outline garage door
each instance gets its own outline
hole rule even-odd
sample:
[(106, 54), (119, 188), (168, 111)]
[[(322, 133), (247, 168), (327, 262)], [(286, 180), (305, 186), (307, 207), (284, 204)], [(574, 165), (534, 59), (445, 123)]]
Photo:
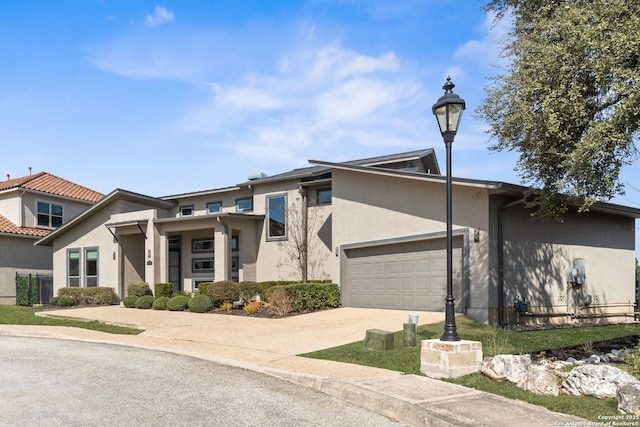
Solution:
[[(433, 240), (349, 249), (344, 252), (346, 256), (343, 262), (343, 306), (397, 309), (432, 311), (444, 311), (446, 291), (446, 238)], [(453, 240), (453, 289), (456, 300), (456, 311), (463, 311), (462, 254), (463, 238), (455, 236)]]

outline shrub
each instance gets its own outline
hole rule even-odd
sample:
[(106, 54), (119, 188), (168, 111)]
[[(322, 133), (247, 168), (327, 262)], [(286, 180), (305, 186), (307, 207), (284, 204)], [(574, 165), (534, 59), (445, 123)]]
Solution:
[(203, 313), (208, 311), (211, 309), (212, 303), (211, 299), (208, 295), (196, 294), (189, 300), (188, 305), (189, 309), (193, 312), (199, 313)]
[(171, 311), (184, 311), (188, 306), (190, 299), (189, 297), (182, 295), (176, 295), (167, 301), (166, 307)]
[(268, 288), (257, 282), (247, 281), (242, 282), (238, 283), (239, 293), (240, 297), (242, 297), (246, 300), (253, 299), (256, 295), (260, 295), (261, 299), (265, 299), (264, 291)]
[(208, 290), (209, 284), (210, 286), (212, 282), (200, 282), (198, 285), (198, 293), (209, 296), (208, 295)]
[(148, 283), (144, 282), (139, 282), (137, 283), (130, 283), (127, 287), (127, 295), (134, 295), (140, 297), (146, 295), (152, 295), (152, 293)]
[(178, 290), (178, 291), (173, 292), (171, 296), (172, 297), (178, 296), (182, 296), (191, 297), (191, 293), (187, 291), (182, 290)]
[(287, 290), (286, 288), (280, 285), (276, 285), (270, 289), (268, 301), (270, 303), (269, 310), (276, 314), (279, 317), (283, 317), (292, 311), (294, 298)]
[(74, 305), (96, 304), (105, 305), (114, 304), (118, 302), (118, 297), (114, 288), (108, 287), (90, 287), (86, 288), (76, 287), (66, 287), (58, 290), (58, 297), (69, 297), (74, 299)]
[(151, 295), (145, 295), (138, 298), (135, 303), (135, 307), (139, 309), (150, 309), (152, 306), (154, 301), (154, 297)]
[(233, 304), (230, 302), (225, 302), (220, 305), (221, 311), (228, 312), (232, 311), (233, 307)]
[(167, 303), (170, 299), (171, 298), (165, 296), (161, 296), (154, 301), (152, 305), (152, 308), (156, 310), (166, 310), (167, 308)]
[(256, 313), (261, 309), (262, 305), (262, 303), (258, 301), (253, 301), (255, 302), (250, 302), (245, 304), (243, 308), (245, 312), (249, 315), (252, 315)]
[(57, 297), (52, 297), (49, 302), (50, 305), (54, 306), (58, 305), (58, 301), (59, 297), (55, 296)]
[(628, 372), (638, 378), (640, 378), (640, 342), (635, 348), (633, 352), (622, 359), (627, 366)]
[(221, 281), (212, 283), (207, 287), (207, 292), (212, 301), (215, 306), (221, 306), (222, 303), (227, 302), (231, 302), (239, 300), (240, 292), (238, 283), (230, 281)]
[(298, 284), (287, 285), (286, 289), (294, 297), (293, 307), (293, 311), (302, 313), (327, 308), (339, 307), (340, 301), (340, 293), (338, 285), (331, 283), (296, 283)]
[(173, 287), (172, 283), (156, 283), (154, 286), (154, 295), (156, 298), (163, 297), (172, 297)]
[(70, 297), (69, 297), (61, 296), (63, 297), (58, 297), (57, 304), (58, 306), (63, 307), (73, 306), (75, 303), (74, 299)]
[(135, 308), (135, 306), (136, 302), (139, 297), (135, 295), (128, 295), (123, 299), (123, 303), (125, 307), (130, 308)]

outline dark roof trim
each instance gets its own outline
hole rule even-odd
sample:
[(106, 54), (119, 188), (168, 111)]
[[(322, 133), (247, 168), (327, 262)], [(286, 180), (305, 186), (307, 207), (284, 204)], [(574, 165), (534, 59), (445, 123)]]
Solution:
[(123, 200), (147, 205), (151, 207), (162, 209), (170, 209), (174, 207), (176, 203), (122, 189), (115, 189), (100, 201), (49, 234), (35, 243), (37, 245), (51, 246), (53, 240), (75, 226), (93, 215), (103, 209), (110, 204), (118, 200)]
[(214, 220), (217, 218), (229, 218), (233, 219), (254, 220), (264, 220), (265, 215), (256, 214), (252, 214), (232, 213), (223, 212), (214, 214), (198, 215), (183, 217), (157, 218), (152, 221), (155, 223), (160, 223), (185, 222), (201, 220), (205, 220), (209, 219)]

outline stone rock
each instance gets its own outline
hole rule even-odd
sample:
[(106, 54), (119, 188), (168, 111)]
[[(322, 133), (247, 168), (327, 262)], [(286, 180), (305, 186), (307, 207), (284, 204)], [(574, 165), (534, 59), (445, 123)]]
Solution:
[(623, 413), (636, 415), (640, 416), (640, 384), (626, 384), (619, 387), (617, 391), (616, 398), (618, 402), (618, 410)]
[(543, 366), (531, 366), (517, 384), (518, 387), (524, 390), (543, 395), (558, 396), (560, 389), (558, 385), (556, 376), (550, 371)]
[(524, 376), (531, 366), (531, 357), (528, 353), (524, 355), (497, 355), (491, 358), (485, 358), (482, 363), (481, 370), (483, 374), (495, 380), (508, 380), (514, 383), (518, 383)]
[(593, 396), (599, 398), (615, 398), (618, 387), (627, 383), (640, 384), (639, 380), (621, 369), (608, 365), (587, 364), (574, 368), (566, 379), (562, 384), (563, 389), (569, 393), (576, 396), (583, 395)]

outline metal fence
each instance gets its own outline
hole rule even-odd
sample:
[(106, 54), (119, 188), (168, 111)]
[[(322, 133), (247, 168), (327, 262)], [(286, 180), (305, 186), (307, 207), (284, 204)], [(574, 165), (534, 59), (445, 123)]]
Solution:
[(31, 274), (24, 274), (16, 273), (16, 304), (23, 306), (31, 306), (34, 304), (47, 304), (53, 296), (53, 278), (51, 275)]

